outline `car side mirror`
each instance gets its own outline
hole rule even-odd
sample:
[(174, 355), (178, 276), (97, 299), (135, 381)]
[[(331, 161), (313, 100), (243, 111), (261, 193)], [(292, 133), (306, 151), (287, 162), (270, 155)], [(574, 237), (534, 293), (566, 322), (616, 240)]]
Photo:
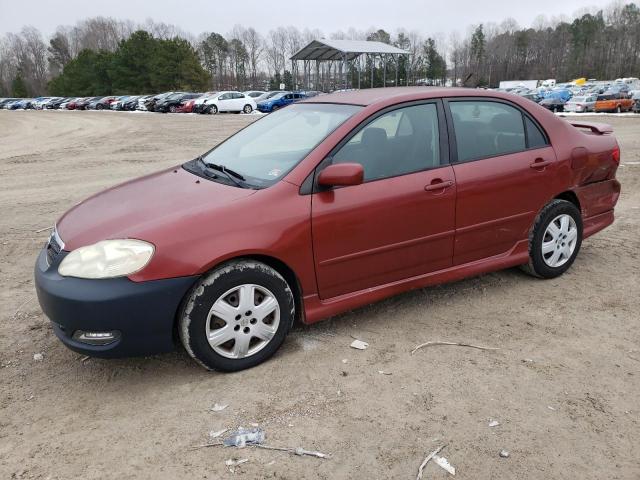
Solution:
[(357, 185), (363, 183), (364, 177), (364, 170), (362, 165), (358, 163), (341, 163), (330, 165), (323, 169), (318, 176), (318, 184), (322, 186), (344, 186)]

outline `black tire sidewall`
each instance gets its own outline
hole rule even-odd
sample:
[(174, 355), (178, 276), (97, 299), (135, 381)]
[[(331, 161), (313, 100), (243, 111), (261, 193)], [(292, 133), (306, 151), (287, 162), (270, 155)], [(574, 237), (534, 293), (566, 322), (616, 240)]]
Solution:
[[(530, 238), (529, 255), (530, 253), (530, 266), (537, 275), (543, 278), (554, 278), (562, 274), (570, 268), (578, 254), (581, 246), (583, 234), (583, 224), (580, 212), (574, 204), (568, 201), (562, 200), (554, 200), (547, 205), (539, 214), (534, 224)], [(578, 232), (575, 249), (572, 255), (567, 262), (558, 267), (551, 267), (547, 265), (543, 258), (541, 248), (545, 232), (550, 222), (558, 216), (564, 214), (568, 214), (574, 219)]]
[(214, 115), (217, 114), (219, 110), (218, 109), (216, 105), (212, 105), (209, 109), (209, 113)]
[[(190, 355), (206, 369), (231, 372), (250, 368), (263, 362), (272, 356), (282, 344), (292, 325), (295, 317), (295, 304), (292, 291), (283, 277), (270, 267), (257, 261), (247, 260), (230, 262), (220, 266), (196, 284), (184, 305), (180, 319), (180, 336), (183, 344)], [(215, 352), (208, 343), (205, 335), (207, 318), (212, 305), (221, 295), (236, 286), (249, 283), (263, 286), (273, 293), (280, 305), (280, 322), (275, 335), (264, 348), (252, 356), (241, 359), (229, 359)]]
[(248, 114), (252, 112), (253, 110), (253, 108), (249, 105), (248, 104), (244, 106), (242, 111), (244, 112), (242, 113)]

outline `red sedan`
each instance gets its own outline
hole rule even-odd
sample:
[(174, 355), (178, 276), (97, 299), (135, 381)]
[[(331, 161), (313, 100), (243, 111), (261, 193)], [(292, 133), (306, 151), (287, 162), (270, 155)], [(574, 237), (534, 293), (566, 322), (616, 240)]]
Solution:
[(572, 124), (524, 98), (491, 91), (427, 88), (390, 88), (346, 92), (309, 99), (263, 117), (200, 157), (182, 165), (111, 188), (76, 205), (61, 218), (36, 263), (35, 276), (39, 302), (62, 342), (72, 349), (93, 356), (112, 357), (161, 352), (174, 348), (174, 339), (179, 339), (191, 356), (206, 368), (230, 371), (251, 367), (269, 358), (280, 347), (294, 321), (311, 323), (404, 291), (520, 265), (537, 278), (554, 278), (565, 272), (575, 260), (583, 240), (612, 224), (621, 186), (615, 178), (621, 152), (609, 126), (600, 124)]
[(191, 100), (186, 100), (181, 103), (179, 107), (176, 108), (176, 113), (192, 113), (195, 102), (195, 99), (189, 99)]

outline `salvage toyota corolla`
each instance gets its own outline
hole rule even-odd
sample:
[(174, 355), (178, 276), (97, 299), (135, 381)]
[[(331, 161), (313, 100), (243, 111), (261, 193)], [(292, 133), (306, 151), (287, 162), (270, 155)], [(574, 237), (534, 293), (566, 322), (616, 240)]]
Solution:
[(609, 125), (569, 122), (523, 98), (497, 92), (462, 89), (390, 88), (338, 93), (306, 100), (259, 119), (200, 157), (182, 165), (116, 186), (81, 202), (61, 217), (36, 262), (35, 277), (39, 302), (60, 340), (72, 350), (102, 358), (169, 352), (180, 340), (190, 355), (206, 368), (227, 371), (249, 368), (269, 358), (280, 347), (295, 320), (310, 323), (404, 291), (520, 265), (536, 277), (555, 278), (567, 270), (575, 260), (583, 240), (611, 224), (621, 186), (615, 178), (621, 153)]

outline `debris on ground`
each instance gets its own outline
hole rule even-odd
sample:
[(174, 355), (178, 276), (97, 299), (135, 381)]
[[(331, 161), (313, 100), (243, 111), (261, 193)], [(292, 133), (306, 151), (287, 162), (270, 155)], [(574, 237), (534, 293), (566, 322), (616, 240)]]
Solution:
[(392, 375), (392, 373), (391, 372), (387, 372), (383, 370), (379, 370), (378, 373), (382, 375)]
[(443, 449), (444, 449), (446, 445), (442, 445), (442, 446), (430, 453), (423, 461), (420, 465), (416, 479), (417, 480), (421, 480), (423, 475), (423, 471), (429, 461)]
[(84, 362), (88, 361), (91, 357), (87, 355), (82, 357), (78, 360), (82, 363), (86, 363)]
[(508, 451), (503, 449), (499, 452), (499, 456), (503, 458), (509, 458), (510, 454)]
[(235, 473), (235, 469), (236, 467), (245, 463), (249, 461), (249, 459), (245, 458), (241, 459), (229, 459), (225, 461), (225, 464), (228, 468), (231, 473)]
[(500, 425), (500, 422), (499, 422), (495, 420), (491, 420), (488, 425), (490, 427), (495, 427)]
[(499, 350), (499, 348), (489, 347), (480, 346), (471, 344), (463, 343), (452, 342), (438, 341), (432, 342), (426, 342), (415, 347), (411, 352), (412, 355), (418, 350), (425, 347), (441, 345), (466, 347), (478, 349), (483, 350)]
[(310, 451), (305, 449), (301, 447), (294, 448), (282, 447), (276, 447), (264, 445), (254, 445), (255, 447), (264, 449), (280, 451), (291, 453), (300, 456), (313, 456), (313, 457), (326, 459), (330, 458), (330, 455), (317, 451)]
[[(322, 452), (307, 450), (301, 447), (292, 448), (288, 447), (276, 447), (263, 444), (266, 437), (264, 430), (257, 428), (246, 429), (240, 426), (236, 431), (233, 432), (222, 441), (198, 445), (191, 448), (196, 449), (211, 447), (235, 447), (239, 448), (252, 447), (285, 452), (301, 456), (312, 456), (317, 458), (328, 459), (331, 455)], [(210, 438), (218, 438), (225, 430), (218, 432), (210, 431)]]
[(43, 359), (44, 358), (42, 353), (37, 353), (33, 355), (33, 360), (36, 361), (42, 361)]
[(345, 364), (349, 363), (348, 362), (348, 359), (342, 359), (342, 363)]
[(433, 461), (442, 468), (452, 475), (455, 476), (455, 467), (451, 466), (447, 459), (445, 457), (441, 457), (437, 455), (433, 455)]
[(356, 349), (360, 350), (364, 350), (368, 348), (369, 344), (366, 342), (359, 340), (355, 339), (350, 345), (350, 347)]
[(245, 447), (247, 445), (255, 445), (262, 444), (266, 437), (264, 430), (260, 428), (253, 428), (247, 429), (240, 427), (235, 431), (231, 433), (232, 434), (223, 440), (223, 446), (233, 446), (241, 448)]
[(218, 412), (223, 410), (227, 408), (228, 406), (228, 404), (221, 404), (215, 403), (213, 407), (212, 406), (211, 411)]
[(209, 437), (212, 438), (217, 438), (219, 437), (226, 432), (227, 432), (228, 429), (224, 428), (226, 429), (224, 429), (217, 431), (211, 430), (209, 433)]

